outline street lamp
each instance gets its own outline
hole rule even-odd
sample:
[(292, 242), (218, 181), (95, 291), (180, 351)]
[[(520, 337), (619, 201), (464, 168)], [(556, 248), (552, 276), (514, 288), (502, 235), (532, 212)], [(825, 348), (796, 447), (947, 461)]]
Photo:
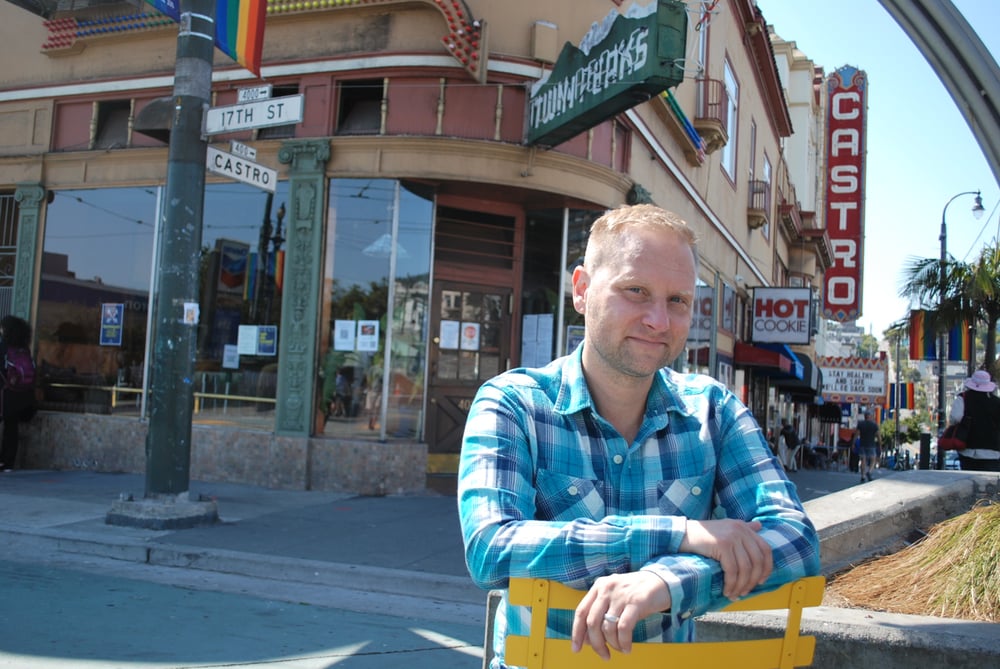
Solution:
[[(957, 198), (967, 195), (975, 195), (972, 213), (976, 219), (980, 219), (984, 212), (980, 191), (967, 191), (954, 195), (945, 205), (942, 212), (939, 241), (940, 245), (939, 288), (939, 315), (945, 299), (947, 256), (947, 238), (946, 213), (949, 205)], [(945, 360), (947, 355), (946, 340), (946, 331), (939, 325), (937, 359), (938, 357), (938, 437), (944, 431), (946, 419), (945, 412)], [(943, 465), (939, 456), (939, 468)]]

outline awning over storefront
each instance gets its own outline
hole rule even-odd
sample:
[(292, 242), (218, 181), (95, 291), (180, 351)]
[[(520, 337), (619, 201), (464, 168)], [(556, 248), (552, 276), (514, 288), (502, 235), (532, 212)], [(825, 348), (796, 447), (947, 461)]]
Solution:
[(736, 366), (743, 367), (752, 367), (765, 374), (777, 377), (792, 378), (799, 380), (803, 379), (803, 366), (798, 357), (787, 345), (779, 344), (758, 344), (754, 345), (743, 342), (736, 342), (734, 352), (734, 361)]
[(774, 384), (782, 391), (789, 392), (796, 395), (804, 395), (811, 396), (820, 394), (822, 390), (822, 372), (807, 355), (799, 353), (797, 357), (803, 371), (801, 379), (777, 379)]
[(843, 417), (840, 405), (836, 403), (826, 403), (819, 407), (819, 417), (821, 423), (840, 424)]

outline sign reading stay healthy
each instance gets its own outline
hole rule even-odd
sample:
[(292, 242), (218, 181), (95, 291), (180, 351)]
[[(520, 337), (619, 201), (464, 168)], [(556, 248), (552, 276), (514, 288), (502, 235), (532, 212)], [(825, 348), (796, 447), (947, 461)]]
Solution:
[(535, 83), (529, 95), (527, 143), (531, 145), (555, 146), (681, 82), (687, 25), (684, 3), (677, 0), (655, 0), (643, 8), (634, 3), (624, 15), (613, 10), (585, 36), (578, 47), (569, 43), (565, 45), (549, 75)]

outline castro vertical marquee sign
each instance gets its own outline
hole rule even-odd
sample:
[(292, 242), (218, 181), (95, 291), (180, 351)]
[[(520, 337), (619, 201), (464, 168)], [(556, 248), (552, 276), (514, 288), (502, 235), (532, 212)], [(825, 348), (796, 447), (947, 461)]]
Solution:
[(831, 241), (833, 260), (831, 267), (825, 273), (823, 312), (825, 318), (841, 322), (853, 321), (861, 315), (864, 223), (864, 177), (866, 138), (867, 75), (863, 71), (844, 65), (829, 76), (826, 83), (827, 96), (826, 141), (826, 228)]

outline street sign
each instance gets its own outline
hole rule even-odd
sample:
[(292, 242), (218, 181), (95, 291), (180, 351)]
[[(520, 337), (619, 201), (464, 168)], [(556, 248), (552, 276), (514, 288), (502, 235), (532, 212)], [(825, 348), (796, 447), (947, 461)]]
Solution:
[(255, 148), (237, 141), (231, 139), (230, 144), (230, 152), (242, 158), (252, 161), (256, 159), (257, 152)]
[(209, 108), (204, 114), (203, 133), (207, 135), (232, 132), (241, 130), (298, 123), (303, 120), (304, 94), (285, 96), (241, 104)]
[(271, 98), (272, 88), (272, 84), (268, 84), (259, 86), (246, 88), (241, 88), (237, 90), (237, 103), (247, 103)]
[(206, 168), (211, 172), (237, 180), (273, 193), (276, 191), (277, 177), (277, 171), (226, 152), (207, 146)]

